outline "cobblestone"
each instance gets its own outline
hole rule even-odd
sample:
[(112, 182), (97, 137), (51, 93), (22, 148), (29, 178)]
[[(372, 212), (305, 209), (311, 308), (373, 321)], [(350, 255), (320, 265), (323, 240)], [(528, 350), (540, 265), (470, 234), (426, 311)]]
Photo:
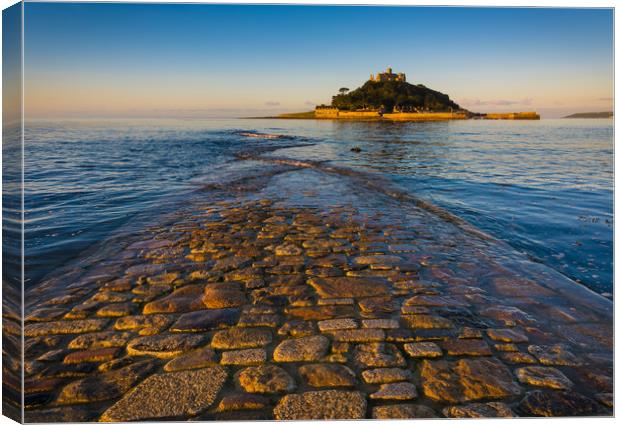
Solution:
[[(35, 305), (26, 315), (24, 350), (26, 419), (68, 421), (191, 420), (421, 418), (441, 416), (464, 418), (478, 417), (611, 415), (613, 411), (612, 321), (590, 300), (568, 302), (538, 278), (522, 277), (452, 229), (444, 241), (410, 212), (403, 212), (400, 225), (385, 224), (381, 217), (365, 216), (349, 207), (323, 212), (266, 200), (212, 204), (173, 226), (151, 230), (158, 236), (130, 242), (132, 247), (105, 260), (123, 272), (112, 277), (107, 266), (98, 275), (106, 277), (77, 282)], [(20, 327), (7, 327), (7, 336), (17, 337)]]

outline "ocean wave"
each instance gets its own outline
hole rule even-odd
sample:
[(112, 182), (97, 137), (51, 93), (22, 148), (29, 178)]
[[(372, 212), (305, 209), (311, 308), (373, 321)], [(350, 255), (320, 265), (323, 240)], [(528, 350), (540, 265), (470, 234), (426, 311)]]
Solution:
[(241, 136), (250, 138), (267, 139), (273, 140), (276, 139), (293, 139), (296, 137), (292, 136), (283, 134), (271, 133), (262, 133), (254, 131), (235, 131), (234, 134)]
[(334, 166), (325, 162), (293, 159), (281, 157), (266, 157), (258, 155), (248, 155), (244, 157), (237, 156), (241, 159), (249, 159), (298, 168), (308, 168), (327, 173), (345, 176), (355, 181), (358, 186), (362, 185), (367, 188), (385, 195), (402, 202), (408, 202), (456, 225), (463, 230), (482, 239), (493, 241), (497, 243), (505, 245), (506, 244), (472, 225), (467, 221), (439, 206), (417, 197), (398, 187), (390, 180), (383, 176), (343, 167)]

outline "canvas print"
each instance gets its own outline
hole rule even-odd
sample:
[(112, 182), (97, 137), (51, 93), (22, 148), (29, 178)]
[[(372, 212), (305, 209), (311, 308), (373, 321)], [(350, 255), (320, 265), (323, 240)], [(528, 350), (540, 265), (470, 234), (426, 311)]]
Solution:
[(559, 8), (279, 5), (24, 1), (3, 10), (3, 157), (2, 320), (3, 414), (19, 422), (201, 421), (613, 416), (613, 403), (613, 8)]

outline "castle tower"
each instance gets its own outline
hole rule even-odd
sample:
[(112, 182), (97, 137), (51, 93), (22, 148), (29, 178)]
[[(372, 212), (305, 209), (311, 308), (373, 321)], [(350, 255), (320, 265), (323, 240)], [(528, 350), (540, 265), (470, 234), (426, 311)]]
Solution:
[(395, 81), (406, 82), (406, 78), (405, 74), (401, 72), (397, 74), (393, 73), (392, 67), (387, 67), (385, 72), (380, 72), (376, 74), (370, 74), (370, 81), (382, 82), (383, 81)]

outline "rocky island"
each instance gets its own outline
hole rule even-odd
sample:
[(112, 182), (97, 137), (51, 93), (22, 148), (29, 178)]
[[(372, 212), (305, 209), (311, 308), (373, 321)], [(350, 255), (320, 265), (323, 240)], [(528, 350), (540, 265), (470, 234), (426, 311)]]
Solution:
[(421, 84), (414, 85), (407, 82), (405, 73), (394, 74), (389, 66), (386, 71), (375, 75), (371, 74), (369, 79), (360, 87), (351, 91), (345, 87), (341, 88), (338, 95), (333, 95), (331, 105), (318, 105), (314, 111), (298, 113), (281, 114), (276, 118), (301, 119), (336, 119), (410, 121), (425, 121), (467, 119), (475, 118), (482, 119), (516, 119), (537, 120), (541, 117), (535, 112), (491, 113), (477, 113), (466, 110), (450, 99), (448, 95), (429, 88)]
[(588, 112), (576, 113), (563, 117), (564, 118), (613, 118), (613, 113), (614, 112), (611, 111), (607, 112)]

